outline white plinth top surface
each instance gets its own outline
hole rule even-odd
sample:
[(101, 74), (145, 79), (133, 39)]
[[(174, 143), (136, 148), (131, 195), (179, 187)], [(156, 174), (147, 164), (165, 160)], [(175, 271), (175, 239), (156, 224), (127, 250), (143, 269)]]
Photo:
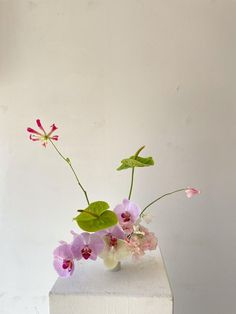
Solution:
[(80, 261), (74, 273), (71, 277), (66, 279), (62, 278), (58, 278), (50, 293), (51, 296), (60, 295), (88, 295), (92, 296), (101, 295), (123, 296), (146, 297), (161, 297), (172, 298), (171, 291), (163, 262), (159, 248), (154, 252), (148, 253), (137, 262), (127, 261), (123, 261), (121, 264), (121, 271), (113, 272), (106, 269), (101, 260), (93, 261)]

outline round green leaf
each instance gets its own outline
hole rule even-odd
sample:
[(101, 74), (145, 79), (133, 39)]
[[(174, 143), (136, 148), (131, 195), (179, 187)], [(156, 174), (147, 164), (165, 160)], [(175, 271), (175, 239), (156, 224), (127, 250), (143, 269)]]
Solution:
[(108, 228), (116, 224), (117, 224), (118, 220), (116, 215), (113, 211), (107, 210), (103, 211), (103, 212), (100, 216), (96, 217), (91, 215), (90, 213), (85, 210), (79, 215), (75, 218), (74, 218), (81, 229), (86, 231), (89, 232), (95, 232), (104, 229)]
[(107, 202), (101, 201), (97, 201), (95, 202), (89, 204), (89, 205), (84, 211), (90, 212), (94, 214), (99, 216), (105, 211), (108, 209), (109, 209), (109, 204)]

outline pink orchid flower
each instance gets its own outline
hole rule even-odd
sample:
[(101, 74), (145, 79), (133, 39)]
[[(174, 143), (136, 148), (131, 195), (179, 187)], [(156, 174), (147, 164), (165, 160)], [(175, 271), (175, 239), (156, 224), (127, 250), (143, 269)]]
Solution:
[(58, 139), (58, 135), (52, 135), (53, 132), (58, 129), (54, 123), (51, 127), (51, 130), (47, 134), (41, 123), (40, 119), (37, 119), (36, 121), (37, 125), (42, 132), (39, 132), (29, 127), (27, 130), (30, 134), (31, 133), (29, 138), (33, 141), (41, 141), (43, 146), (46, 147), (47, 144), (49, 139), (52, 140), (57, 141)]
[(195, 195), (200, 194), (200, 190), (198, 190), (194, 188), (187, 188), (185, 191), (187, 197), (190, 198), (194, 196)]
[(72, 275), (74, 270), (74, 260), (73, 262), (74, 257), (71, 248), (71, 246), (65, 242), (59, 242), (62, 244), (56, 248), (53, 253), (54, 257), (54, 261), (53, 264), (55, 269), (60, 277), (68, 277)]
[(102, 230), (95, 233), (96, 234), (102, 238), (102, 237), (107, 236), (108, 236), (115, 239), (125, 239), (126, 237), (125, 233), (124, 232), (119, 225), (116, 225), (107, 229)]
[(139, 207), (128, 199), (124, 199), (122, 203), (123, 204), (119, 204), (115, 207), (114, 211), (117, 215), (119, 222), (122, 228), (125, 232), (129, 234), (131, 231), (132, 233), (133, 225), (137, 220), (141, 211)]
[(126, 236), (124, 232), (119, 226), (114, 226), (116, 227), (113, 227), (103, 231), (103, 230), (98, 233), (102, 234), (103, 233), (104, 238), (105, 246), (103, 250), (100, 254), (99, 256), (103, 259), (104, 263), (107, 268), (112, 269), (116, 267), (120, 260), (121, 260), (127, 257), (130, 253), (129, 248), (125, 240)]
[(74, 234), (74, 238), (72, 243), (71, 245), (71, 249), (73, 254), (76, 259), (80, 260), (81, 258), (88, 259), (96, 260), (97, 259), (97, 255), (102, 251), (104, 247), (104, 243), (102, 239), (97, 235), (84, 232), (79, 235)]

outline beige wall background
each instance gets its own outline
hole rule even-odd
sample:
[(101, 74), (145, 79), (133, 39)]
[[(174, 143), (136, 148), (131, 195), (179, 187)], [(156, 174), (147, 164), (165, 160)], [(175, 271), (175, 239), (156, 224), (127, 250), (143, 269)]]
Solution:
[(0, 310), (1, 314), (47, 314), (47, 294), (56, 278), (52, 265), (52, 251), (58, 240), (70, 238), (69, 230), (76, 227), (71, 220), (77, 208), (85, 205), (83, 196), (78, 190), (71, 173), (50, 147), (46, 149), (29, 141), (25, 129), (29, 126), (33, 127), (35, 118), (41, 118), (46, 127), (56, 122), (60, 138), (59, 147), (71, 158), (92, 200), (105, 199), (114, 207), (128, 193), (130, 173), (115, 171), (120, 159), (131, 154), (141, 145), (146, 144), (146, 154), (154, 157), (158, 165), (154, 168), (137, 171), (133, 199), (142, 206), (160, 194), (182, 186), (190, 185), (202, 189), (201, 197), (188, 200), (181, 194), (165, 200), (152, 208), (153, 220), (152, 229), (157, 233), (175, 296), (175, 314), (234, 314), (236, 309), (235, 197), (236, 123), (235, 89), (236, 71), (236, 1), (232, 0), (155, 0), (83, 0), (30, 0), (0, 0), (0, 245), (1, 251)]

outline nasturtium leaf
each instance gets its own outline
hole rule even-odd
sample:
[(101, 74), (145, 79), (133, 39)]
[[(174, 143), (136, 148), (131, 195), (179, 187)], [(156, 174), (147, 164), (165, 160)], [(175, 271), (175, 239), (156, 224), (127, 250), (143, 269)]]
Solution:
[(109, 206), (106, 202), (101, 201), (97, 201), (92, 203), (76, 217), (73, 219), (76, 221), (80, 228), (86, 231), (91, 232), (95, 232), (104, 229), (108, 228), (116, 224), (117, 224), (118, 220), (116, 214), (112, 211), (108, 210)]

